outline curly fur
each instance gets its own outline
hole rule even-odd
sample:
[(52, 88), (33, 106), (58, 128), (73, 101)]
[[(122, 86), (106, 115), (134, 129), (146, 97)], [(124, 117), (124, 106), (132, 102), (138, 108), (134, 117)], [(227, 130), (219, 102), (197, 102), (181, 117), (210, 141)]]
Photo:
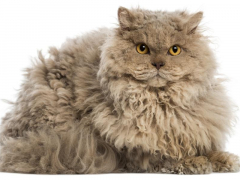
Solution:
[[(115, 29), (103, 28), (74, 39), (68, 39), (60, 49), (53, 47), (49, 49), (50, 58), (44, 58), (40, 52), (38, 58), (33, 67), (26, 69), (26, 79), (21, 88), (17, 101), (13, 104), (11, 112), (7, 113), (2, 122), (0, 136), (0, 170), (5, 172), (44, 173), (56, 174), (61, 173), (99, 173), (122, 172), (154, 172), (188, 174), (199, 174), (215, 172), (238, 172), (240, 166), (238, 157), (223, 151), (226, 139), (231, 130), (231, 124), (235, 118), (232, 112), (232, 104), (227, 96), (221, 80), (216, 78), (217, 63), (208, 45), (208, 39), (202, 35), (198, 26), (202, 18), (202, 11), (195, 14), (178, 11), (173, 12), (151, 11), (140, 9), (128, 9), (120, 7), (118, 11), (119, 27)], [(183, 47), (180, 56), (170, 56), (166, 52), (174, 43)], [(136, 45), (143, 42), (150, 47), (151, 53), (146, 55), (136, 53)], [(151, 63), (165, 61), (165, 66), (158, 71)]]

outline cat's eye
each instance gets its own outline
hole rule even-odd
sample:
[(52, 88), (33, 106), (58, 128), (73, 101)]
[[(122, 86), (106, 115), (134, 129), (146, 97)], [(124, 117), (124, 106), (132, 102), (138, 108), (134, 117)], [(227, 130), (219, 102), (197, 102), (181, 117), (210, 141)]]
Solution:
[(170, 55), (175, 56), (180, 54), (181, 53), (181, 49), (180, 46), (177, 45), (173, 45), (169, 50), (170, 51), (168, 51)]
[(139, 44), (138, 44), (136, 48), (137, 52), (141, 54), (148, 54), (149, 53), (149, 49), (147, 45), (143, 43)]

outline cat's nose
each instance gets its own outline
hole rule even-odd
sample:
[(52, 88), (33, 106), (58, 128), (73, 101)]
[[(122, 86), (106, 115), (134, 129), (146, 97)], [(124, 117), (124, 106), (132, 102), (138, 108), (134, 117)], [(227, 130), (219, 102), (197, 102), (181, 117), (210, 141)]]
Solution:
[(152, 65), (156, 67), (157, 71), (158, 70), (163, 66), (165, 65), (165, 62), (161, 61), (159, 62), (155, 63), (157, 62), (152, 63)]

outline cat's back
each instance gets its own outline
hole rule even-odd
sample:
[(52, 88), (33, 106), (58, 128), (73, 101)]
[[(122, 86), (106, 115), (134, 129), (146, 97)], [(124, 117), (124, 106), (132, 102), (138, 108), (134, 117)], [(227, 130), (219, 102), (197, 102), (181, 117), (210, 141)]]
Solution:
[(88, 64), (98, 64), (100, 59), (99, 58), (99, 57), (101, 53), (100, 47), (102, 46), (105, 41), (107, 37), (112, 31), (111, 29), (107, 28), (100, 28), (97, 30), (91, 31), (75, 38), (70, 38), (66, 40), (58, 51), (62, 54), (67, 56), (72, 57), (77, 64), (75, 65), (84, 65), (81, 63)]
[(104, 28), (99, 29), (75, 38), (69, 39), (59, 48), (51, 47), (49, 51), (49, 58), (45, 58), (40, 52), (38, 58), (39, 60), (30, 67), (26, 69), (26, 74), (25, 81), (22, 83), (18, 98), (14, 104), (12, 109), (2, 120), (2, 125), (0, 134), (7, 137), (17, 137), (22, 136), (24, 131), (34, 130), (44, 125), (54, 128), (57, 131), (66, 131), (78, 117), (76, 112), (80, 111), (78, 107), (83, 107), (84, 101), (90, 96), (94, 96), (94, 91), (99, 88), (96, 76), (100, 61), (101, 47), (111, 30)]
[(71, 65), (71, 72), (69, 72), (71, 75), (71, 82), (73, 83), (73, 87), (72, 87), (74, 99), (72, 104), (73, 108), (77, 111), (77, 119), (81, 119), (82, 116), (89, 113), (93, 108), (93, 107), (97, 105), (102, 97), (102, 91), (100, 87), (100, 84), (97, 78), (97, 73), (98, 73), (101, 56), (101, 48), (104, 43), (109, 35), (113, 32), (112, 29), (104, 28), (100, 29), (96, 30), (74, 39), (69, 39), (64, 43), (60, 49), (61, 53), (65, 56), (64, 61), (67, 61), (69, 57), (69, 59), (73, 60), (74, 64), (75, 65)]

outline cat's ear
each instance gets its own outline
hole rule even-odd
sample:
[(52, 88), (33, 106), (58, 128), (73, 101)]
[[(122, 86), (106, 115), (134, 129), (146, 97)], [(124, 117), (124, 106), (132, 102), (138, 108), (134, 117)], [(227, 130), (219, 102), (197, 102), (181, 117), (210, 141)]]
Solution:
[(185, 23), (185, 26), (187, 30), (187, 34), (189, 35), (190, 34), (194, 34), (203, 17), (203, 12), (200, 11), (200, 12), (194, 14), (190, 16), (189, 20)]
[(143, 24), (144, 14), (140, 12), (136, 11), (132, 11), (128, 9), (123, 7), (119, 7), (118, 12), (118, 18), (121, 30), (125, 30), (129, 31), (133, 29), (136, 29), (142, 26), (143, 26)]
[(133, 22), (134, 17), (133, 16), (130, 11), (126, 8), (122, 7), (119, 7), (118, 12), (118, 18), (120, 26), (122, 30), (130, 30), (131, 25)]

